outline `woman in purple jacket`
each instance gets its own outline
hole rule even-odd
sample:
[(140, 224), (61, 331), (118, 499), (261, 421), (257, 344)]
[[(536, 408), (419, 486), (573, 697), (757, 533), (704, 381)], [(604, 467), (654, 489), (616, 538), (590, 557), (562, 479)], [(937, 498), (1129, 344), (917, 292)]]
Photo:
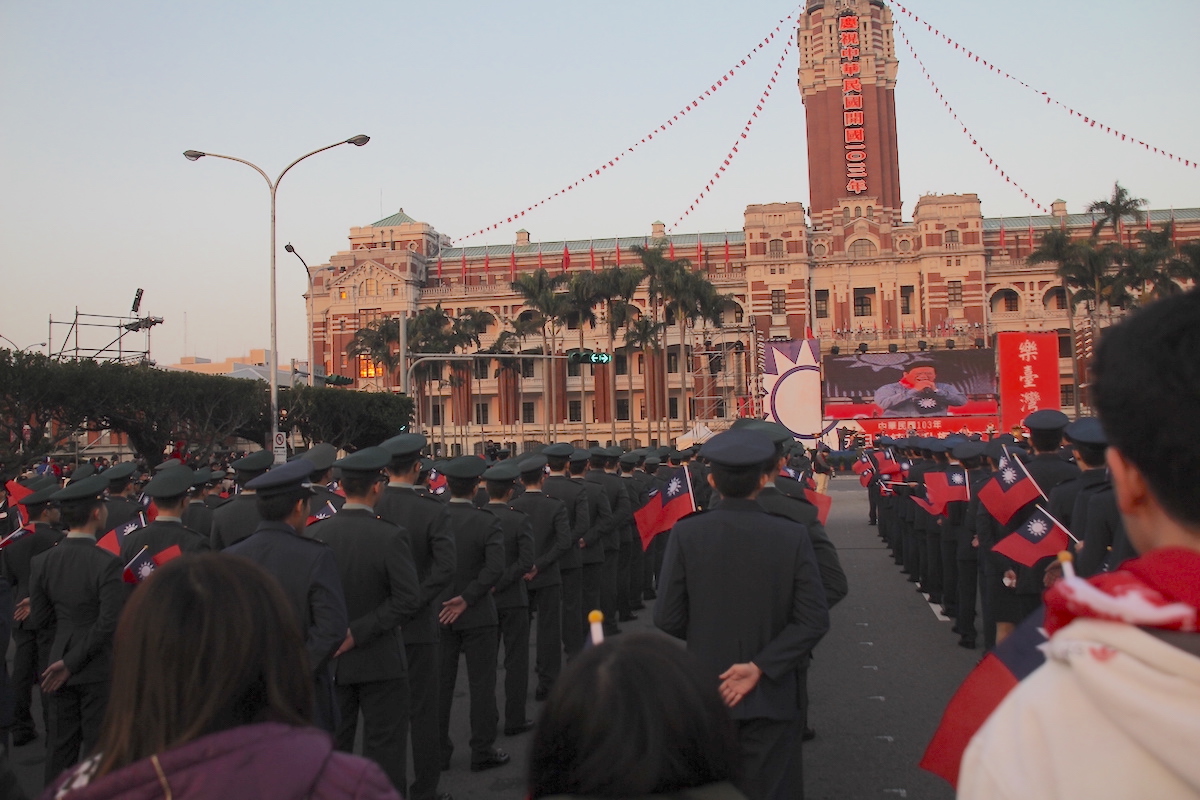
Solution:
[(312, 688), (303, 642), (280, 588), (262, 569), (243, 558), (214, 554), (176, 558), (158, 570), (132, 593), (116, 632), (111, 694), (97, 749), (87, 760), (63, 773), (43, 794), (43, 798), (71, 800), (219, 798), (229, 800), (312, 798), (322, 800), (399, 798), (379, 766), (364, 759), (334, 751), (329, 735), (311, 726)]

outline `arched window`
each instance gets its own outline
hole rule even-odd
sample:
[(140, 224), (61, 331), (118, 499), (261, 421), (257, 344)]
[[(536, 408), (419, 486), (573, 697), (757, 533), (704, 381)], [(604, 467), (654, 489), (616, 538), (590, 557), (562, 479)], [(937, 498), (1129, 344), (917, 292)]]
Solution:
[(364, 296), (376, 296), (380, 294), (379, 287), (379, 282), (373, 278), (369, 278), (364, 281), (362, 285), (361, 292)]
[(768, 253), (772, 256), (782, 256), (785, 251), (783, 239), (772, 239), (769, 243)]
[(843, 225), (849, 225), (851, 220), (851, 212), (848, 206), (843, 209)]
[(862, 207), (858, 206), (860, 207), (855, 207), (854, 212), (854, 218), (860, 218), (863, 216), (862, 211)]
[(866, 212), (867, 210), (867, 218), (870, 222), (875, 220), (875, 214), (873, 206), (868, 206)]
[(959, 231), (951, 229), (945, 232), (945, 242), (948, 244), (960, 244), (960, 236)]
[(991, 300), (991, 309), (993, 313), (1010, 312), (1014, 312), (1019, 311), (1020, 305), (1020, 297), (1013, 289), (1001, 289), (993, 294)]
[(877, 248), (874, 243), (867, 239), (859, 239), (852, 242), (847, 250), (853, 258), (867, 258), (876, 256), (878, 252)]

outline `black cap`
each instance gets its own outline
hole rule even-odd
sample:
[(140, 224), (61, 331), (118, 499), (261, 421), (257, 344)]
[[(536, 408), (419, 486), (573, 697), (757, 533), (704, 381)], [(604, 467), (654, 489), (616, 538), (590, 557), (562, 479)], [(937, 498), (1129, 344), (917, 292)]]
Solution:
[(271, 468), (274, 462), (274, 457), (272, 452), (264, 449), (250, 454), (240, 459), (233, 461), (230, 465), (233, 469), (243, 472), (260, 472)]
[(49, 499), (55, 502), (65, 502), (77, 500), (96, 499), (100, 498), (108, 487), (108, 481), (101, 475), (93, 475), (78, 481), (74, 481), (65, 488), (54, 493)]
[(450, 478), (467, 479), (480, 477), (488, 468), (484, 460), (474, 456), (461, 456), (444, 463), (438, 471)]
[(636, 466), (639, 461), (642, 457), (636, 452), (628, 452), (619, 457), (619, 464), (630, 466)]
[(608, 458), (619, 458), (624, 454), (624, 450), (621, 446), (614, 445), (603, 449), (605, 454)]
[[(192, 485), (194, 487), (205, 485), (213, 479), (213, 470), (205, 468), (195, 470), (193, 474)], [(222, 478), (224, 475), (223, 471), (220, 474)]]
[(329, 470), (337, 459), (337, 448), (329, 443), (324, 442), (316, 444), (300, 456), (307, 461), (310, 462), (313, 474), (319, 474)]
[(573, 452), (569, 459), (572, 463), (589, 460), (591, 456), (591, 451), (577, 448)]
[(981, 456), (985, 453), (986, 447), (984, 443), (979, 441), (966, 441), (955, 444), (951, 450), (951, 455), (958, 460), (962, 460), (974, 458)]
[(763, 433), (776, 445), (795, 441), (794, 436), (790, 430), (780, 423), (764, 420), (748, 420), (749, 424), (742, 426), (742, 429), (756, 431)]
[(183, 462), (177, 458), (171, 458), (160, 463), (153, 468), (153, 472), (157, 474), (168, 469), (184, 465)]
[(650, 455), (645, 458), (644, 465), (647, 469), (658, 467), (661, 463), (661, 459), (656, 455)]
[(600, 456), (607, 457), (608, 455), (607, 448), (602, 447), (598, 446), (594, 446), (589, 449), (590, 455), (595, 456)]
[(528, 454), (516, 462), (519, 469), (520, 473), (532, 473), (542, 471), (547, 465), (547, 459), (545, 455), (541, 454)]
[(19, 503), (28, 507), (44, 504), (50, 501), (51, 497), (57, 493), (60, 489), (56, 481), (52, 480), (49, 485), (44, 486), (21, 500)]
[(376, 446), (365, 448), (334, 462), (329, 466), (336, 466), (344, 473), (372, 473), (381, 471), (391, 460), (391, 455), (384, 448)]
[(307, 489), (311, 494), (311, 484), (309, 480), (311, 473), (311, 464), (302, 460), (282, 464), (247, 482), (246, 488), (253, 490), (260, 496), (266, 498), (285, 494), (298, 489)]
[(193, 484), (195, 475), (192, 469), (180, 464), (157, 473), (146, 485), (143, 490), (146, 495), (155, 498), (175, 497), (184, 494), (189, 491)]
[(985, 444), (984, 453), (991, 461), (998, 462), (1005, 454), (1004, 443), (998, 439), (994, 439)]
[(1071, 442), (1092, 446), (1105, 446), (1109, 443), (1099, 419), (1092, 417), (1083, 417), (1071, 423), (1067, 426), (1064, 432)]
[(72, 473), (70, 480), (71, 482), (80, 481), (92, 476), (95, 472), (95, 466), (89, 463), (85, 463), (78, 466)]
[(491, 481), (513, 481), (518, 477), (522, 469), (521, 465), (517, 462), (511, 459), (502, 461), (484, 471), (481, 477), (486, 480)]
[(133, 475), (137, 470), (137, 464), (133, 461), (127, 461), (112, 466), (101, 474), (106, 480), (111, 482), (124, 481)]
[(928, 438), (922, 448), (927, 450), (932, 453), (944, 453), (948, 452), (948, 448), (945, 442), (937, 438)]
[(775, 446), (767, 435), (759, 431), (748, 429), (738, 429), (720, 433), (707, 441), (701, 449), (701, 455), (714, 464), (727, 467), (745, 467), (763, 464), (775, 454)]
[(547, 446), (542, 450), (542, 454), (548, 457), (563, 458), (570, 458), (575, 450), (574, 446), (569, 443), (561, 442)]
[(1069, 423), (1069, 419), (1063, 412), (1053, 409), (1043, 409), (1032, 413), (1024, 419), (1023, 424), (1031, 430), (1051, 431), (1064, 429)]
[(428, 443), (427, 438), (422, 434), (405, 433), (393, 437), (383, 442), (379, 446), (389, 453), (392, 458), (417, 455)]

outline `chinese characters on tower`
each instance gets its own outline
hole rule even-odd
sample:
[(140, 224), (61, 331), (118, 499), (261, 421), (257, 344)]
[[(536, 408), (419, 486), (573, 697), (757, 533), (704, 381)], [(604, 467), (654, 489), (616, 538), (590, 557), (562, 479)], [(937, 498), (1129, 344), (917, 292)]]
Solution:
[(861, 78), (859, 16), (851, 13), (844, 13), (838, 17), (838, 32), (841, 60), (844, 138), (846, 154), (847, 193), (862, 194), (868, 191), (867, 176), (863, 90)]
[(1002, 422), (1002, 427), (1006, 429), (1019, 424), (1031, 412), (1048, 408), (1058, 409), (1060, 405), (1060, 387), (1058, 357), (1058, 333), (1035, 333), (1005, 332), (998, 334), (997, 349), (999, 356)]

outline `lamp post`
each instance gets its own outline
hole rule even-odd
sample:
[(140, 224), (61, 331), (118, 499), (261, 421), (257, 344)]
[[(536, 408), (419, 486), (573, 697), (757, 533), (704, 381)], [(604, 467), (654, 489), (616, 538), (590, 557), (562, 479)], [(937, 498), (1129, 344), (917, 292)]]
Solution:
[(286, 446), (278, 447), (279, 424), (277, 328), (276, 295), (276, 194), (279, 183), (289, 170), (301, 161), (326, 150), (344, 144), (351, 144), (361, 147), (370, 140), (365, 134), (356, 136), (315, 150), (296, 159), (285, 168), (274, 181), (258, 166), (241, 158), (187, 149), (183, 154), (190, 162), (208, 156), (239, 162), (251, 167), (263, 177), (269, 188), (271, 205), (270, 212), (270, 339), (269, 374), (271, 441), (276, 465), (286, 460)]
[(14, 352), (25, 352), (31, 348), (44, 346), (48, 343), (44, 342), (35, 343), (22, 347), (17, 344), (6, 336), (0, 334), (0, 338), (12, 345), (15, 349)]
[(315, 370), (313, 341), (311, 325), (312, 317), (312, 297), (314, 288), (311, 271), (303, 257), (296, 251), (292, 244), (288, 242), (285, 246), (286, 251), (296, 256), (304, 267), (308, 281), (309, 289), (308, 298), (308, 328), (306, 335), (308, 346), (308, 383), (310, 387), (315, 386)]

